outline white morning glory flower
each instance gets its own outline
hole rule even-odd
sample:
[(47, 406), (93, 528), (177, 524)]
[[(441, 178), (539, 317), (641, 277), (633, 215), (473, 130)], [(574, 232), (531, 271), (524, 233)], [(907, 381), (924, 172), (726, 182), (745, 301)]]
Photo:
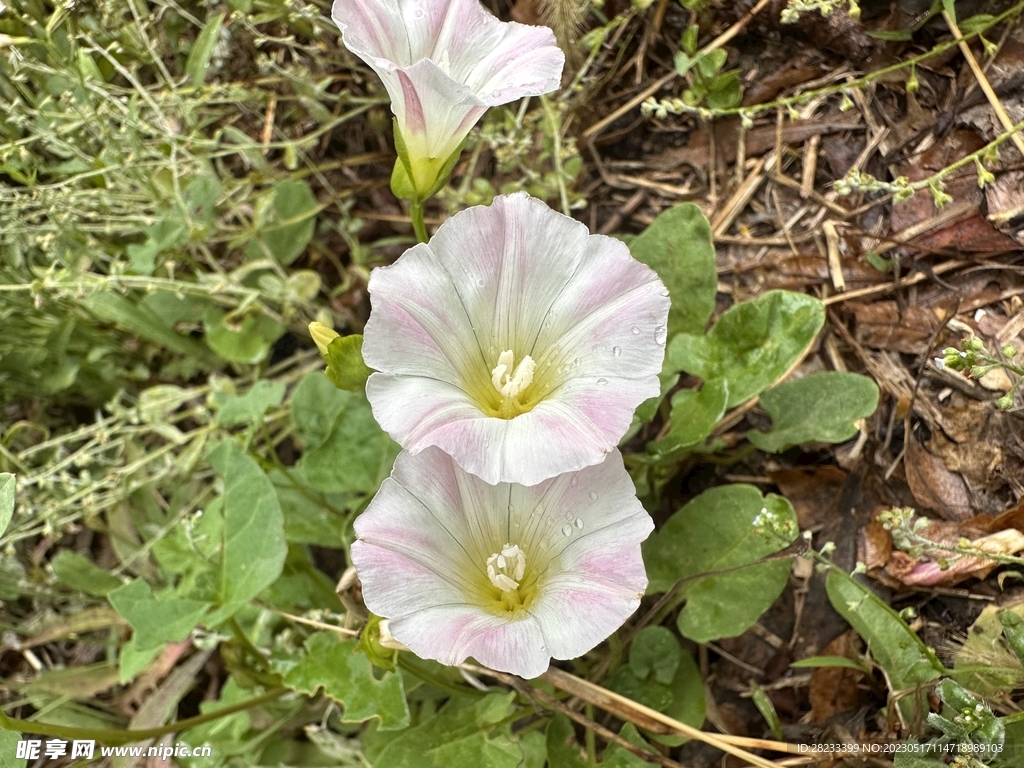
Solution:
[(404, 145), (413, 185), (420, 199), (425, 199), (443, 183), (457, 152), (471, 129), (487, 108), (558, 89), (565, 58), (549, 28), (502, 22), (484, 9), (478, 0), (334, 0), (332, 17), (342, 33), (345, 46), (370, 66), (381, 79), (391, 99), (397, 125), (396, 141)]
[(653, 522), (635, 497), (634, 487), (617, 450), (602, 463), (528, 487), (514, 484), (490, 485), (464, 472), (444, 452), (432, 447), (415, 456), (403, 451), (369, 507), (354, 523), (358, 539), (351, 547), (351, 559), (361, 579), (364, 601), (372, 612), (388, 619), (391, 636), (421, 657), (455, 665), (470, 657), (489, 667), (529, 678), (544, 673), (551, 658), (571, 660), (587, 652), (612, 633), (635, 611), (648, 584), (639, 545), (653, 530)]
[(542, 201), (520, 194), (495, 198), (493, 205), (468, 208), (447, 220), (428, 243), (409, 248), (392, 266), (375, 269), (369, 279), (372, 313), (365, 328), (362, 352), (367, 365), (379, 372), (370, 375), (366, 391), (378, 423), (404, 448), (414, 454), (433, 444), (451, 455), (462, 468), (490, 483), (513, 482), (529, 485), (600, 462), (626, 433), (636, 406), (658, 393), (670, 300), (658, 274), (633, 258), (624, 244), (610, 237), (590, 235), (585, 225), (550, 209)]

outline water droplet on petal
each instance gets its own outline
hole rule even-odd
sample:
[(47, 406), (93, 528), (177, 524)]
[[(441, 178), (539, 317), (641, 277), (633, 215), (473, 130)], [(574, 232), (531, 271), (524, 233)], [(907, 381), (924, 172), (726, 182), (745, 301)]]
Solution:
[(569, 536), (572, 532), (573, 526), (568, 523), (562, 526), (561, 531), (564, 536)]
[(579, 482), (579, 479), (577, 475), (575, 475), (571, 478), (570, 482), (570, 486), (574, 487), (578, 486)]
[(641, 331), (640, 330), (639, 326), (634, 326), (631, 328), (631, 332), (635, 335), (639, 335)]
[(655, 339), (656, 343), (661, 344), (665, 343), (667, 336), (667, 329), (664, 327), (658, 327), (655, 331)]
[(596, 501), (598, 499), (598, 495), (596, 491), (590, 491), (589, 495), (591, 499)]
[(578, 517), (576, 518), (575, 519), (574, 524), (577, 529), (581, 529), (584, 527), (584, 523), (582, 519)]
[(602, 377), (603, 378), (598, 378), (596, 382), (599, 385), (605, 385), (609, 382), (608, 381), (607, 379)]
[(475, 281), (479, 287), (483, 287), (485, 284), (485, 282), (483, 278), (479, 278)]
[(616, 346), (612, 348), (612, 353), (614, 357), (619, 357), (621, 354), (621, 348), (617, 346)]

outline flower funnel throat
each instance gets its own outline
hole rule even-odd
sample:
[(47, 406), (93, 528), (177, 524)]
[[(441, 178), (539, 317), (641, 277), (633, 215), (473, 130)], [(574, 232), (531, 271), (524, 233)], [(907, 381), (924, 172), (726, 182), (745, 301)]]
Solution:
[(551, 658), (570, 659), (585, 653), (619, 627), (638, 606), (647, 584), (640, 545), (653, 529), (653, 522), (636, 499), (633, 485), (616, 450), (603, 463), (529, 487), (515, 484), (490, 485), (462, 470), (451, 458), (435, 447), (414, 455), (403, 452), (396, 461), (393, 473), (355, 524), (357, 540), (350, 548), (368, 609), (385, 618), (395, 639), (422, 657), (456, 665), (471, 656), (490, 667), (531, 678), (545, 672)]
[(373, 270), (369, 283), (372, 311), (364, 332), (363, 356), (376, 371), (367, 382), (367, 394), (379, 424), (411, 454), (435, 445), (450, 455), (461, 467), (489, 483), (508, 482), (530, 485), (601, 462), (626, 432), (636, 406), (658, 393), (670, 301), (664, 285), (651, 269), (632, 258), (626, 246), (613, 238), (590, 235), (585, 226), (522, 193), (496, 198), (491, 206), (470, 208), (448, 219), (429, 242), (407, 250), (392, 266)]
[(444, 182), (466, 136), (487, 108), (558, 89), (565, 58), (549, 28), (502, 22), (485, 10), (479, 0), (335, 0), (331, 16), (342, 32), (344, 45), (377, 73), (389, 94), (396, 123), (396, 141), (401, 157), (396, 169), (402, 168), (414, 198), (426, 199)]

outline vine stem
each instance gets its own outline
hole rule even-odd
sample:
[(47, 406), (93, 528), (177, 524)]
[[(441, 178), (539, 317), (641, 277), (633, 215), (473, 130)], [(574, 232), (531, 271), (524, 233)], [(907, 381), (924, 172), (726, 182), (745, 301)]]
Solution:
[(424, 210), (422, 201), (411, 201), (410, 206), (410, 215), (411, 221), (417, 240), (421, 243), (425, 243), (429, 240), (424, 220)]
[(0, 711), (0, 729), (61, 738), (68, 740), (93, 740), (105, 745), (116, 746), (158, 737), (171, 733), (179, 732), (231, 714), (258, 706), (277, 699), (289, 692), (289, 688), (279, 687), (259, 696), (220, 709), (155, 728), (133, 730), (129, 729), (97, 729), (70, 727), (13, 718)]

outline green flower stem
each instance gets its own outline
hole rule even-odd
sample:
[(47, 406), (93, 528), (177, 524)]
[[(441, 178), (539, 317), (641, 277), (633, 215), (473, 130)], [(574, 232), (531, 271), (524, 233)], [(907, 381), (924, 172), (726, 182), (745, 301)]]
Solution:
[(237, 712), (253, 708), (277, 699), (289, 692), (288, 688), (280, 687), (261, 695), (220, 709), (155, 728), (143, 729), (97, 729), (70, 727), (12, 718), (0, 711), (0, 729), (45, 736), (51, 736), (68, 740), (94, 740), (104, 745), (115, 746), (136, 742), (186, 730)]
[(421, 243), (425, 243), (429, 240), (424, 220), (424, 211), (422, 201), (410, 201), (410, 216), (411, 220), (417, 240)]

